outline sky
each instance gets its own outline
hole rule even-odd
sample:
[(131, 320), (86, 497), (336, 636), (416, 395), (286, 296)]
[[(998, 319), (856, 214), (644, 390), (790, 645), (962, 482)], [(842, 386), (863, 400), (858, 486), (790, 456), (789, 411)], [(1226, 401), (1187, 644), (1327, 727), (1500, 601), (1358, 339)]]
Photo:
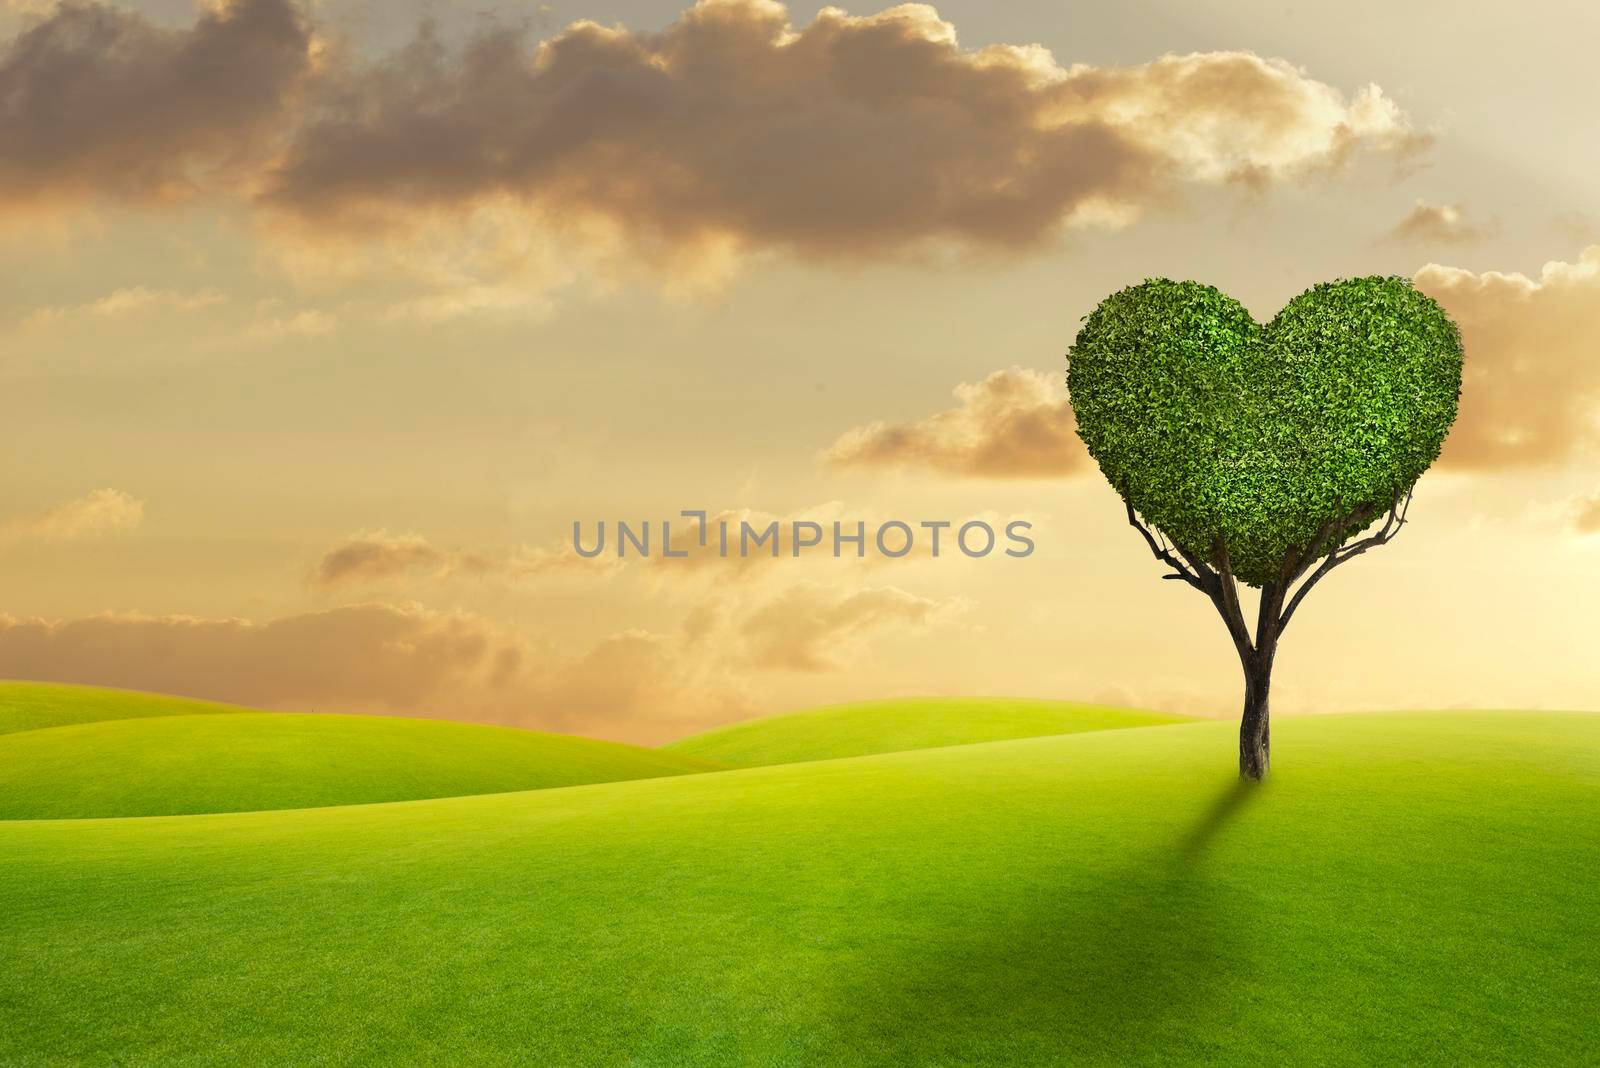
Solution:
[[(1210, 603), (1162, 574), (1076, 438), (1064, 385), (1065, 357), (1081, 321), (1105, 295), (1148, 277), (1196, 278), (1234, 295), (1262, 320), (1317, 281), (1375, 273), (1408, 276), (1461, 323), (1467, 359), (1460, 417), (1399, 538), (1320, 584), (1283, 640), (1272, 695), (1278, 713), (1426, 707), (1600, 707), (1589, 605), (1600, 599), (1600, 196), (1588, 45), (1600, 32), (1590, 4), (1301, 6), (1224, 2), (823, 7), (743, 0), (532, 5), (263, 0), (102, 4), (9, 0), (0, 9), (0, 414), (12, 443), (0, 465), (0, 674), (192, 694), (265, 707), (454, 717), (654, 743), (735, 719), (829, 702), (920, 694), (1034, 695), (1236, 716), (1240, 668)], [(675, 522), (684, 509), (751, 522), (1030, 522), (1032, 555), (791, 556), (764, 560), (583, 558), (572, 550), (573, 524)]]

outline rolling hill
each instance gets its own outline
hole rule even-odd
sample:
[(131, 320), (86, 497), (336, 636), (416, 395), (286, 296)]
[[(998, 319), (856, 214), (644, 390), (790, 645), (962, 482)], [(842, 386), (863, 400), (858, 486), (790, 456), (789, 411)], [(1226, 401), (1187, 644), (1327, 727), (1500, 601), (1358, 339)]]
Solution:
[(0, 820), (164, 815), (341, 805), (534, 789), (713, 770), (719, 765), (691, 756), (576, 737), (464, 723), (388, 717), (238, 711), (228, 715), (186, 715), (104, 720), (0, 735)]
[(1600, 714), (1440, 713), (1291, 718), (1274, 725), (1275, 772), (1264, 786), (1241, 785), (1233, 776), (1234, 725), (1222, 722), (1079, 733), (698, 775), (406, 803), (184, 817), (0, 823), (0, 1062), (23, 1064), (443, 1063), (680, 1065), (1582, 1063), (1600, 1050), (1600, 909)]
[(1159, 712), (1058, 701), (1005, 698), (914, 698), (860, 702), (789, 713), (735, 723), (673, 742), (663, 748), (736, 766), (759, 766), (1068, 733), (1192, 722), (1192, 717)]
[(158, 694), (89, 686), (38, 682), (0, 681), (0, 735), (13, 732), (100, 721), (162, 716), (234, 713), (251, 710), (220, 703)]

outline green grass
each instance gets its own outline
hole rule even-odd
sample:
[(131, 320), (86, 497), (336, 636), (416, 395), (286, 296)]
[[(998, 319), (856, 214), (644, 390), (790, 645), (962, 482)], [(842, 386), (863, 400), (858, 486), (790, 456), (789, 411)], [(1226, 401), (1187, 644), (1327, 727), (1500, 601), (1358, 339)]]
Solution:
[(1274, 776), (1261, 788), (1236, 783), (1231, 723), (1088, 733), (564, 789), (382, 805), (227, 815), (0, 823), (0, 1062), (17, 1065), (382, 1064), (694, 1065), (1594, 1063), (1600, 1052), (1600, 715), (1452, 713), (1296, 718), (1274, 724)]
[(163, 716), (232, 713), (250, 710), (230, 705), (179, 697), (106, 688), (41, 682), (0, 681), (0, 734), (97, 721)]
[(524, 790), (705, 771), (718, 765), (690, 756), (588, 739), (507, 728), (430, 720), (323, 714), (241, 712), (229, 715), (192, 715), (94, 722), (0, 735), (0, 820), (162, 815), (311, 807)]
[(766, 717), (733, 724), (669, 743), (667, 749), (745, 767), (838, 758), (1030, 737), (1194, 721), (1189, 717), (1168, 713), (1058, 701), (1008, 698), (913, 698), (853, 703)]

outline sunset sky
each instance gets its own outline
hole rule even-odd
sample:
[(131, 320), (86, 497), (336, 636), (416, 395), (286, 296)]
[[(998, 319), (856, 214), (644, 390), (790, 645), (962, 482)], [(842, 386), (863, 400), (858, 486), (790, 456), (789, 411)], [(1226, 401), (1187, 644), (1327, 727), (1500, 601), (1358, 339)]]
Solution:
[[(1459, 422), (1395, 542), (1332, 575), (1307, 601), (1277, 658), (1277, 712), (1448, 706), (1600, 708), (1593, 606), (1600, 598), (1600, 171), (1592, 54), (1600, 8), (1569, 4), (1151, 2), (822, 8), (751, 0), (527, 4), (156, 0), (118, 5), (0, 0), (0, 414), (10, 443), (0, 475), (0, 674), (184, 693), (276, 708), (431, 714), (655, 743), (731, 719), (827, 702), (920, 693), (1045, 696), (1237, 715), (1240, 668), (1211, 605), (1161, 573), (1073, 434), (1063, 361), (1081, 320), (1106, 294), (1147, 277), (1195, 278), (1229, 291), (1263, 319), (1314, 282), (1365, 273), (1410, 276), (1463, 326), (1467, 374)], [(572, 522), (677, 519), (680, 509), (782, 519), (1031, 521), (1038, 550), (1027, 559), (582, 560), (570, 548)]]

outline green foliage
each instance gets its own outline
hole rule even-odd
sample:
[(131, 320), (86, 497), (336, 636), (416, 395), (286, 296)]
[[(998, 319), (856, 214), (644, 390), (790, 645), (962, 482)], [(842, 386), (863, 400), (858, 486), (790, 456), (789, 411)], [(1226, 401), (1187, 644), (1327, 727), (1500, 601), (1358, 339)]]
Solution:
[[(1255, 587), (1277, 577), (1287, 552), (1304, 548), (1324, 525), (1355, 513), (1383, 513), (1436, 459), (1457, 410), (1463, 364), (1459, 330), (1438, 305), (1403, 278), (1367, 277), (1319, 284), (1291, 301), (1271, 322), (1261, 327), (1240, 303), (1201, 283), (1152, 279), (1109, 296), (1087, 317), (1069, 356), (1068, 385), (1080, 435), (1108, 480), (1139, 513), (1183, 549), (1211, 561), (1218, 538), (1225, 544), (1236, 576)], [(1365, 521), (1340, 532), (1345, 539), (1357, 533)]]

